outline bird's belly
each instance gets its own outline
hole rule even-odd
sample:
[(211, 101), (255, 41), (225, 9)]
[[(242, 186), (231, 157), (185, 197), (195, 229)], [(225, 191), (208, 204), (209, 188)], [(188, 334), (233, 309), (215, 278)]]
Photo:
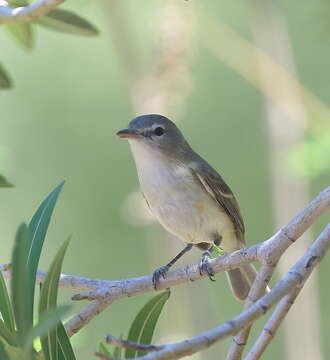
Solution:
[(233, 225), (231, 221), (227, 215), (209, 195), (200, 188), (199, 184), (191, 183), (185, 184), (181, 182), (180, 186), (172, 187), (167, 189), (163, 187), (154, 194), (145, 194), (149, 203), (151, 210), (161, 224), (171, 233), (188, 243), (214, 242), (216, 236), (223, 238), (222, 239), (221, 247), (226, 251), (232, 251), (233, 241), (236, 245), (236, 237)]

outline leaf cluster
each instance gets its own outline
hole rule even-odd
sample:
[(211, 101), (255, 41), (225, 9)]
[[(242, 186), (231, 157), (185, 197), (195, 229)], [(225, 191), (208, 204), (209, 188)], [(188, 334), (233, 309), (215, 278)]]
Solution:
[[(23, 223), (17, 230), (10, 268), (12, 273), (9, 293), (1, 271), (0, 275), (0, 359), (5, 360), (16, 360), (20, 359), (33, 360), (39, 359), (52, 360), (76, 360), (73, 350), (61, 320), (69, 311), (70, 305), (57, 306), (58, 285), (64, 256), (70, 240), (65, 241), (59, 250), (52, 263), (42, 285), (37, 310), (35, 306), (35, 288), (38, 265), (47, 231), (55, 205), (63, 184), (61, 182), (48, 196), (41, 204), (32, 218), (28, 226)], [(37, 352), (34, 347), (34, 342), (38, 337), (41, 341), (41, 352)], [(34, 314), (37, 319), (34, 323)]]

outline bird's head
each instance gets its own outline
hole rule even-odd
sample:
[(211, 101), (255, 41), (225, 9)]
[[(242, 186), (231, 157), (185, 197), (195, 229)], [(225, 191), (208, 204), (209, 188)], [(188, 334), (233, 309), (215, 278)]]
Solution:
[(156, 151), (173, 158), (181, 157), (186, 151), (191, 150), (189, 145), (176, 125), (170, 120), (162, 115), (154, 114), (145, 115), (139, 116), (130, 121), (128, 128), (118, 131), (117, 135), (121, 138), (127, 139), (133, 147), (136, 145), (141, 145), (150, 151)]

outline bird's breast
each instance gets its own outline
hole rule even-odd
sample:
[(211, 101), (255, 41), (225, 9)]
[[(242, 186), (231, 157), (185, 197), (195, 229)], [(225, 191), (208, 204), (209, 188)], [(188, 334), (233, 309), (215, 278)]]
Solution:
[(214, 238), (214, 234), (217, 233), (224, 238), (234, 236), (234, 230), (232, 222), (227, 215), (195, 178), (188, 167), (176, 162), (171, 161), (167, 162), (160, 158), (151, 158), (153, 154), (145, 154), (144, 159), (140, 155), (134, 154), (141, 189), (146, 199), (153, 214), (164, 227), (171, 233), (188, 243), (212, 242)]

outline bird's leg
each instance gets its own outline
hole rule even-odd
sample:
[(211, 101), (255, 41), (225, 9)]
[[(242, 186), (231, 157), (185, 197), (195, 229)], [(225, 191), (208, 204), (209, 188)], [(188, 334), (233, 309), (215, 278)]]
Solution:
[(155, 270), (152, 277), (152, 281), (155, 289), (157, 289), (157, 286), (159, 282), (160, 277), (166, 278), (165, 277), (166, 273), (167, 273), (171, 266), (175, 263), (187, 252), (193, 247), (193, 244), (187, 244), (185, 248), (177, 255), (167, 264)]
[(199, 270), (201, 275), (206, 274), (207, 274), (209, 278), (211, 281), (215, 281), (214, 276), (215, 275), (213, 270), (210, 264), (209, 263), (210, 257), (211, 259), (211, 255), (210, 251), (207, 251), (203, 253), (202, 258), (199, 265)]
[(196, 245), (200, 250), (204, 250), (199, 266), (200, 275), (207, 274), (209, 278), (212, 282), (216, 280), (212, 277), (215, 275), (213, 270), (209, 263), (209, 261), (211, 257), (211, 252), (214, 245), (210, 243), (204, 242), (196, 244)]

